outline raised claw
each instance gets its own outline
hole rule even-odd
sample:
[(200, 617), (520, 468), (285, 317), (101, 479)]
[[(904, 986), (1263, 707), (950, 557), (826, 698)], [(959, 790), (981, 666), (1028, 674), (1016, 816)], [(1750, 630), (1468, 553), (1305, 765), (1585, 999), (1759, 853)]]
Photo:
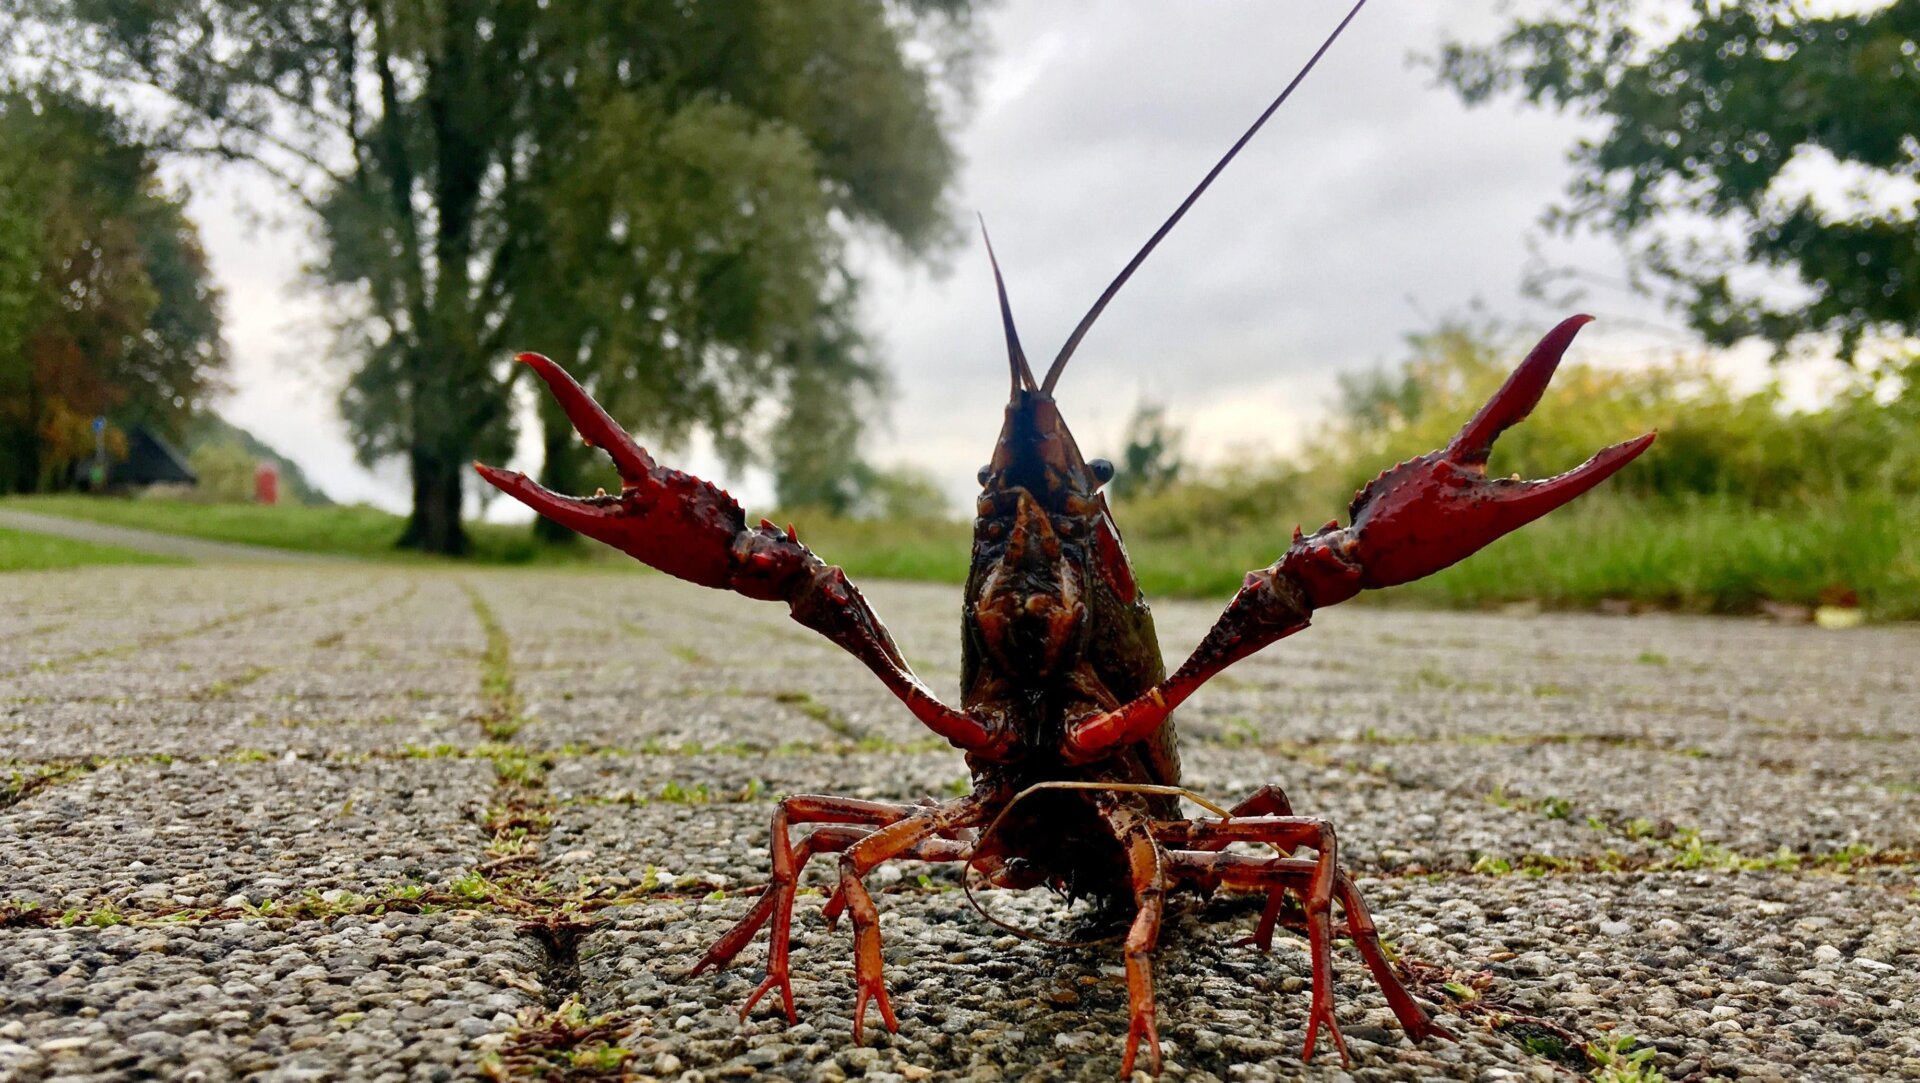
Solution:
[(1582, 315), (1566, 319), (1546, 335), (1488, 402), (1469, 420), (1445, 448), (1391, 467), (1361, 489), (1350, 507), (1351, 525), (1305, 538), (1288, 556), (1317, 607), (1342, 600), (1360, 589), (1385, 587), (1416, 580), (1458, 562), (1495, 540), (1565, 504), (1601, 483), (1644, 451), (1655, 439), (1654, 432), (1604, 449), (1578, 467), (1549, 479), (1487, 478), (1485, 464), (1499, 434), (1525, 418), (1538, 403), (1573, 337), (1592, 318)]
[(475, 463), (475, 469), (486, 481), (539, 513), (579, 533), (612, 546), (661, 571), (704, 586), (735, 590), (755, 598), (789, 598), (808, 555), (795, 539), (775, 529), (748, 530), (743, 509), (728, 493), (703, 479), (660, 465), (558, 364), (539, 354), (525, 353), (516, 357), (541, 377), (587, 445), (603, 449), (611, 458), (621, 479), (621, 493), (579, 497), (552, 492), (522, 474)]

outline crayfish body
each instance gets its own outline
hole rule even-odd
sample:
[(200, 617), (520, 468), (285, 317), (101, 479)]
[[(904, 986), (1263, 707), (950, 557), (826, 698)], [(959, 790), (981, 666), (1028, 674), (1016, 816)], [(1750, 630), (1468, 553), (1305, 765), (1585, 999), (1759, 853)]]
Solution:
[[(1266, 951), (1290, 897), (1297, 901), (1309, 943), (1313, 981), (1304, 1056), (1310, 1059), (1323, 1028), (1344, 1060), (1348, 1054), (1333, 1012), (1331, 954), (1337, 933), (1351, 942), (1411, 1038), (1449, 1037), (1401, 985), (1355, 886), (1338, 863), (1336, 831), (1327, 820), (1295, 814), (1282, 790), (1271, 785), (1212, 817), (1183, 818), (1174, 709), (1230, 664), (1308, 626), (1313, 613), (1357, 594), (1430, 575), (1591, 489), (1647, 449), (1652, 433), (1605, 449), (1574, 470), (1547, 480), (1489, 479), (1484, 469), (1495, 438), (1533, 409), (1585, 316), (1558, 324), (1446, 447), (1388, 469), (1355, 496), (1347, 524), (1301, 534), (1273, 565), (1252, 572), (1200, 645), (1168, 676), (1150, 616), (1103, 492), (1113, 466), (1082, 458), (1052, 393), (1069, 357), (1111, 296), (1280, 102), (1284, 91), (1102, 295), (1040, 381), (1027, 365), (995, 262), (1012, 385), (1001, 432), (981, 480), (964, 613), (960, 706), (948, 706), (917, 678), (856, 586), (768, 521), (750, 528), (738, 503), (709, 482), (660, 466), (558, 366), (540, 355), (520, 355), (549, 388), (586, 442), (608, 452), (623, 481), (619, 494), (577, 498), (550, 492), (520, 474), (475, 464), (485, 480), (558, 522), (685, 580), (789, 605), (792, 617), (857, 656), (928, 728), (966, 754), (974, 790), (953, 801), (906, 804), (809, 794), (783, 798), (772, 819), (770, 885), (693, 970), (726, 966), (770, 923), (766, 974), (740, 1014), (776, 990), (789, 1020), (798, 1021), (789, 974), (790, 920), (800, 876), (814, 855), (837, 854), (839, 878), (823, 914), (852, 923), (857, 987), (853, 1039), (861, 1041), (870, 1003), (890, 1030), (898, 1027), (883, 978), (878, 913), (863, 877), (893, 858), (964, 863), (963, 872), (1007, 888), (1043, 887), (1132, 906), (1123, 944), (1131, 1017), (1120, 1074), (1129, 1076), (1142, 1049), (1153, 1072), (1161, 1066), (1150, 963), (1169, 897), (1179, 889), (1264, 893), (1267, 902), (1251, 943)], [(1228, 850), (1233, 843), (1267, 844), (1270, 856)]]

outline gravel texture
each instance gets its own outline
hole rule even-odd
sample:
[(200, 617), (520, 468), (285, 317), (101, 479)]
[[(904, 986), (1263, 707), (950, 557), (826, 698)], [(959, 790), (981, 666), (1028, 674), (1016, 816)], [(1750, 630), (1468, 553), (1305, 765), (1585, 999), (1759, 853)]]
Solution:
[[(768, 825), (779, 795), (807, 791), (906, 801), (961, 793), (966, 773), (853, 661), (766, 606), (643, 574), (460, 572), (345, 566), (86, 570), (0, 579), (0, 1080), (530, 1078), (565, 1063), (581, 1078), (966, 1080), (1112, 1078), (1126, 1031), (1126, 990), (1116, 947), (1057, 948), (1009, 936), (973, 912), (953, 867), (904, 862), (872, 873), (899, 1031), (852, 1044), (851, 938), (820, 921), (829, 863), (815, 864), (794, 920), (797, 1027), (766, 1002), (743, 1024), (735, 1010), (762, 977), (764, 937), (720, 974), (683, 975), (766, 882)], [(1896, 627), (1830, 632), (1744, 620), (1402, 612), (1358, 607), (1237, 667), (1182, 710), (1187, 785), (1223, 803), (1280, 782), (1301, 813), (1329, 817), (1383, 932), (1459, 1042), (1409, 1045), (1355, 957), (1337, 961), (1338, 1012), (1355, 1059), (1300, 1063), (1309, 985), (1305, 943), (1283, 932), (1268, 956), (1238, 944), (1258, 915), (1250, 901), (1177, 897), (1155, 961), (1168, 1079), (1554, 1080), (1594, 1077), (1584, 1043), (1618, 1043), (1667, 1079), (1920, 1079), (1920, 630)], [(948, 695), (957, 678), (956, 590), (875, 583), (867, 591), (929, 683)], [(994, 916), (1066, 936), (1092, 928), (1045, 894), (980, 891)], [(1217, 606), (1162, 603), (1161, 640), (1176, 654), (1201, 636)]]

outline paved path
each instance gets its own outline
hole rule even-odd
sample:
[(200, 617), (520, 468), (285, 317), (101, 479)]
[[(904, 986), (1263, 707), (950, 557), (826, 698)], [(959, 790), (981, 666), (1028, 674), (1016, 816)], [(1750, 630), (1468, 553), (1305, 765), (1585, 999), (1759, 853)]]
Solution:
[[(852, 1044), (850, 941), (820, 922), (821, 894), (803, 896), (795, 920), (798, 1027), (763, 1005), (743, 1026), (732, 1012), (761, 977), (761, 943), (720, 975), (681, 976), (764, 883), (772, 799), (798, 789), (902, 800), (955, 793), (965, 776), (855, 664), (766, 606), (640, 574), (339, 568), (164, 568), (0, 576), (0, 935), (0, 1080), (541, 1078), (548, 1070), (673, 1079), (1106, 1079), (1116, 1072), (1127, 1015), (1116, 949), (1055, 949), (1002, 934), (970, 911), (948, 867), (912, 866), (872, 875), (899, 1033)], [(1594, 1072), (1578, 1045), (1628, 1045), (1669, 1079), (1920, 1078), (1920, 668), (1920, 629), (1826, 632), (1736, 620), (1425, 614), (1362, 609), (1325, 614), (1318, 627), (1238, 667), (1183, 710), (1188, 784), (1225, 801), (1280, 781), (1301, 811), (1329, 816), (1385, 936), (1459, 1042), (1411, 1047), (1350, 953), (1337, 961), (1339, 1015), (1353, 1052), (1351, 1076), (1328, 1050), (1302, 1067), (1308, 972), (1303, 942), (1284, 934), (1268, 957), (1238, 946), (1258, 907), (1177, 898), (1157, 960), (1168, 1079), (1580, 1079)], [(870, 591), (910, 658), (943, 691), (958, 680), (954, 590), (882, 585)], [(993, 912), (1065, 933), (1049, 899), (987, 891)], [(1197, 640), (1215, 607), (1161, 605), (1170, 650)]]
[(266, 547), (216, 541), (10, 509), (0, 509), (0, 528), (49, 535), (204, 563), (342, 563), (346, 558)]

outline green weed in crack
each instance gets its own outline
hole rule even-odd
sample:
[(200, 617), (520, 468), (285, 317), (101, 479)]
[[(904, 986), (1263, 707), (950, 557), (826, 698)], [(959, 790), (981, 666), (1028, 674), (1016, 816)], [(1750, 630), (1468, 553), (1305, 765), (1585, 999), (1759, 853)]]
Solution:
[(803, 691), (776, 692), (772, 697), (776, 702), (794, 707), (807, 717), (820, 724), (832, 732), (846, 739), (856, 741), (861, 740), (864, 735), (847, 720), (827, 705), (814, 698), (810, 693)]
[(511, 661), (509, 638), (493, 612), (475, 588), (464, 582), (460, 587), (466, 594), (474, 614), (485, 634), (485, 645), (481, 660), (482, 671), (481, 692), (486, 705), (478, 720), (486, 737), (492, 741), (502, 742), (511, 740), (523, 725), (522, 702), (515, 686)]
[(81, 777), (103, 766), (107, 761), (96, 756), (81, 760), (62, 760), (42, 762), (17, 762), (0, 766), (5, 773), (4, 779), (0, 779), (0, 809), (6, 809), (52, 787)]
[(497, 1052), (488, 1055), (481, 1063), (481, 1071), (492, 1080), (577, 1081), (630, 1078), (626, 1067), (636, 1054), (622, 1044), (636, 1024), (611, 1016), (589, 1017), (577, 998), (569, 998), (554, 1008), (523, 1012), (517, 1025)]
[(203, 701), (220, 699), (230, 695), (236, 691), (265, 677), (273, 671), (271, 666), (256, 665), (234, 677), (217, 680), (194, 693), (192, 698)]

